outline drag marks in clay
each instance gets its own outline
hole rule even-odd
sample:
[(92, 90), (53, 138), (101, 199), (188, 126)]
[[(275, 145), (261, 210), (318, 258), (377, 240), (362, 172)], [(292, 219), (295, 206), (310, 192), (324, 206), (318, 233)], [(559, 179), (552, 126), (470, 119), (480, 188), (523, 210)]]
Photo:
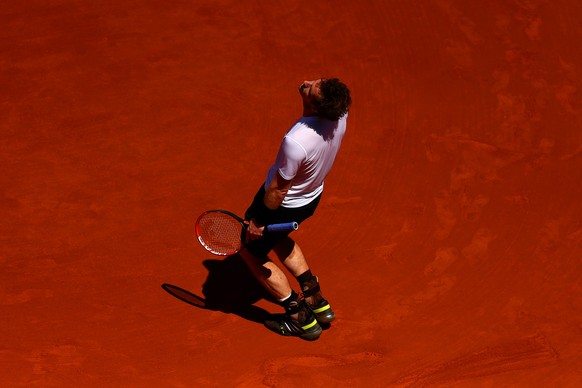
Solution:
[(54, 295), (54, 291), (46, 289), (27, 289), (20, 292), (13, 293), (5, 292), (0, 289), (0, 306), (7, 306), (23, 304), (29, 302), (33, 300), (40, 300), (50, 298)]
[[(332, 386), (340, 384), (345, 386), (349, 382), (342, 378), (332, 376), (337, 373), (338, 368), (342, 368), (359, 370), (368, 366), (372, 366), (380, 364), (383, 359), (382, 354), (371, 352), (363, 352), (344, 355), (325, 355), (295, 356), (279, 358), (265, 362), (262, 367), (263, 371), (263, 378), (262, 383), (268, 387), (289, 386), (293, 386), (300, 385), (305, 383), (306, 376), (310, 376), (310, 381), (319, 384), (325, 381), (327, 385)], [(299, 367), (302, 372), (298, 375), (291, 371)]]
[(543, 335), (536, 336), (514, 341), (502, 343), (445, 361), (419, 368), (398, 379), (395, 384), (399, 386), (410, 387), (444, 385), (464, 380), (480, 378), (514, 371), (540, 367), (555, 363), (559, 356)]
[(64, 345), (57, 345), (40, 349), (33, 350), (27, 360), (33, 364), (33, 375), (40, 375), (59, 371), (72, 369), (80, 366), (85, 357), (81, 350), (78, 346), (71, 344), (66, 344)]

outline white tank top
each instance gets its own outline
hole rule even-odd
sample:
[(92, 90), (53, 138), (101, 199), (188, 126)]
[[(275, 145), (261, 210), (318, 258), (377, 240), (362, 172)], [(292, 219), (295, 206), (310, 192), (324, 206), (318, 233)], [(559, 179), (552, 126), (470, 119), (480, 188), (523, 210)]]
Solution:
[(284, 137), (275, 162), (268, 172), (265, 187), (269, 185), (276, 176), (277, 171), (285, 180), (291, 180), (292, 184), (283, 201), (282, 206), (290, 208), (296, 208), (306, 205), (316, 198), (323, 191), (324, 181), (333, 164), (345, 133), (348, 113), (337, 121), (332, 121), (320, 118), (316, 116), (302, 117), (294, 124)]

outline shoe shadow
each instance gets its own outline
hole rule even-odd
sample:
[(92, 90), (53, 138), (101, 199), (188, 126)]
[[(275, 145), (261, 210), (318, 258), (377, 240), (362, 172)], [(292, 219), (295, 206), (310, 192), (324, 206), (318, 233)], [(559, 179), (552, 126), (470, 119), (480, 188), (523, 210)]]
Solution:
[(204, 260), (203, 264), (208, 271), (208, 275), (202, 287), (203, 297), (194, 294), (180, 287), (166, 283), (161, 285), (164, 290), (181, 301), (200, 308), (237, 315), (245, 319), (262, 324), (270, 313), (254, 304), (263, 298), (273, 302), (273, 299), (253, 276), (241, 257), (237, 255), (232, 255), (222, 260), (214, 259)]

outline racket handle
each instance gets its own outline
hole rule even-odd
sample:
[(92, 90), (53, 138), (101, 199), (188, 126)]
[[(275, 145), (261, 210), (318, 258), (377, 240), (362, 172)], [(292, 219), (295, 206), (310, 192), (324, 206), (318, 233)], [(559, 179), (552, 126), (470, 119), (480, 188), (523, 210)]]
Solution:
[(266, 226), (266, 230), (269, 232), (288, 232), (293, 231), (298, 229), (298, 223), (296, 222), (288, 222), (290, 223), (285, 223), (273, 224)]

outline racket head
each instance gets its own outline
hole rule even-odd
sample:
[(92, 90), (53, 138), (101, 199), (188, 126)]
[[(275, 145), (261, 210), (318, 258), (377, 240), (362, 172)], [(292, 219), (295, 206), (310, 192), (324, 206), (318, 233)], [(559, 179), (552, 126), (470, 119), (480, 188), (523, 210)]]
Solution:
[(237, 253), (243, 246), (243, 239), (245, 235), (246, 227), (243, 219), (232, 213), (225, 210), (209, 210), (200, 215), (196, 222), (196, 234), (199, 242), (206, 250), (215, 255), (222, 256), (228, 256)]

